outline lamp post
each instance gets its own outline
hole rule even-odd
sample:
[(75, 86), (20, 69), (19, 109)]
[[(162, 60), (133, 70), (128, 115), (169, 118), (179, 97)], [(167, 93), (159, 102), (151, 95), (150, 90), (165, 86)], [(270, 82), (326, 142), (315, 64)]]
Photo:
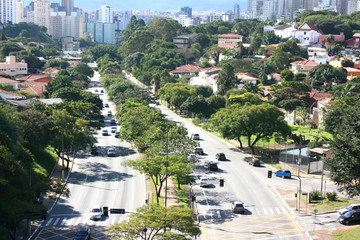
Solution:
[(147, 228), (145, 226), (143, 230), (145, 237), (144, 239), (146, 240), (147, 238), (147, 234), (146, 236), (147, 230)]
[(302, 136), (300, 131), (299, 149), (298, 164), (298, 175), (299, 183), (298, 200), (298, 210), (300, 214), (300, 210), (301, 194), (302, 190), (301, 189), (301, 181), (300, 174), (301, 158), (301, 146)]

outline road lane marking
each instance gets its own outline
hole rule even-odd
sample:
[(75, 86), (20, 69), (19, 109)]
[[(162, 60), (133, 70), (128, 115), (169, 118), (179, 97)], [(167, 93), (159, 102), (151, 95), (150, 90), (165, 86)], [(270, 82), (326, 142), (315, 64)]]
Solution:
[(269, 209), (272, 215), (274, 215), (275, 214), (272, 208)]
[(46, 226), (49, 226), (51, 223), (53, 219), (54, 218), (51, 218), (47, 221)]
[(67, 219), (69, 220), (66, 222), (67, 227), (68, 226), (74, 225), (71, 223), (76, 219), (72, 218), (71, 219)]
[(217, 211), (218, 218), (222, 218), (221, 217), (220, 211)]
[(257, 214), (260, 215), (259, 209), (257, 208), (256, 207)]
[(64, 225), (66, 223), (67, 219), (68, 218), (64, 218), (61, 222), (60, 225)]
[(289, 215), (291, 220), (297, 229), (299, 232), (300, 230), (300, 229), (296, 223), (291, 215)]
[(266, 216), (267, 214), (267, 212), (265, 208), (263, 208), (263, 210), (265, 214)]
[(53, 224), (53, 225), (57, 225), (58, 221), (59, 223), (60, 218), (57, 218)]
[(279, 214), (281, 214), (280, 210), (276, 207), (275, 208), (276, 212)]

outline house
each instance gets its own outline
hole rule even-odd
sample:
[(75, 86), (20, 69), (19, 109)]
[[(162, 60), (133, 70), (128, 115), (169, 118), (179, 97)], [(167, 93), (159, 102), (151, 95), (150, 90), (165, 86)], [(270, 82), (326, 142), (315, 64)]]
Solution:
[(195, 74), (201, 71), (201, 67), (195, 65), (189, 64), (185, 65), (183, 65), (178, 67), (174, 70), (170, 71), (170, 75), (171, 74), (177, 77), (187, 77), (189, 78), (195, 76)]
[(310, 60), (320, 64), (327, 64), (329, 63), (331, 58), (328, 55), (326, 49), (317, 47), (310, 47), (308, 48), (307, 48), (309, 59)]
[(360, 76), (360, 69), (358, 69), (350, 67), (344, 67), (344, 68), (347, 72), (347, 80), (350, 81), (354, 78), (358, 76)]
[(1, 89), (0, 90), (0, 99), (7, 100), (21, 99), (25, 99), (26, 97), (20, 94), (8, 91)]
[(341, 42), (343, 44), (345, 41), (345, 35), (343, 34), (339, 34), (341, 35), (332, 35), (334, 38), (334, 40), (330, 42), (332, 43), (326, 42), (325, 43), (326, 38), (330, 36), (331, 35), (321, 35), (319, 38), (318, 44), (320, 44), (320, 45), (325, 47), (328, 46), (332, 45), (336, 42)]
[(24, 75), (28, 74), (28, 67), (27, 63), (23, 60), (20, 62), (16, 62), (16, 60), (15, 56), (6, 56), (6, 60), (4, 63), (0, 63), (0, 71), (8, 75), (14, 76), (17, 75)]
[(296, 61), (291, 63), (292, 66), (291, 70), (294, 74), (300, 72), (304, 72), (302, 73), (308, 74), (309, 71), (314, 67), (320, 64), (313, 61), (305, 59), (306, 60), (300, 61)]
[(46, 86), (48, 83), (48, 82), (52, 81), (52, 78), (47, 75), (31, 75), (18, 79), (23, 82), (19, 83), (19, 88), (21, 91), (25, 91), (33, 95), (36, 95), (41, 97), (43, 92), (46, 90)]
[(20, 82), (11, 79), (0, 77), (0, 84), (9, 84), (13, 86), (14, 90), (18, 90), (18, 83)]
[(328, 106), (332, 98), (332, 96), (330, 93), (326, 92), (316, 92), (314, 91), (310, 93), (309, 96), (314, 101), (311, 106), (314, 108), (310, 109), (311, 117), (313, 124), (319, 127), (321, 125), (323, 118), (324, 114), (324, 110), (326, 106)]
[(197, 77), (192, 77), (189, 81), (189, 85), (200, 86), (210, 86), (215, 94), (217, 91), (217, 82), (218, 74), (221, 70), (221, 68), (217, 67), (209, 67), (211, 68), (202, 69)]
[(323, 32), (317, 28), (314, 24), (310, 22), (305, 22), (307, 23), (302, 24), (299, 28), (294, 31), (295, 35), (295, 39), (296, 37), (300, 42), (302, 44), (313, 44), (318, 43), (320, 36), (323, 35)]
[(268, 80), (274, 79), (275, 81), (280, 82), (281, 80), (280, 74), (278, 73), (272, 73), (267, 76)]
[(52, 78), (47, 75), (37, 75), (33, 74), (35, 75), (29, 75), (18, 79), (18, 80), (28, 82), (43, 82), (47, 83), (53, 80), (52, 79)]
[[(353, 58), (350, 58), (346, 56), (342, 57), (339, 58), (337, 57), (332, 57), (329, 63), (331, 65), (336, 68), (338, 68), (342, 67), (342, 61), (345, 60), (350, 60), (354, 61)], [(356, 64), (357, 65), (355, 62), (354, 64), (354, 68)]]
[(251, 76), (245, 73), (240, 72), (235, 74), (238, 79), (240, 79), (240, 84), (238, 84), (237, 88), (242, 88), (245, 84), (246, 83), (253, 83), (251, 84), (256, 85), (258, 81), (258, 78)]
[(189, 48), (191, 47), (191, 43), (193, 39), (196, 35), (197, 34), (187, 34), (189, 35), (185, 35), (173, 37), (173, 42), (177, 47), (179, 49)]
[(352, 36), (354, 37), (346, 41), (346, 48), (352, 48), (359, 49), (360, 47), (360, 33), (356, 33)]
[(277, 26), (273, 28), (275, 35), (276, 35), (280, 37), (285, 39), (293, 37), (295, 28), (294, 27), (293, 25), (287, 24), (282, 24)]
[(242, 42), (243, 36), (238, 34), (221, 34), (223, 35), (218, 35), (218, 46), (221, 47), (221, 46), (231, 44), (236, 45), (239, 43), (237, 42)]
[(50, 77), (54, 78), (56, 75), (60, 70), (59, 70), (55, 68), (49, 67), (50, 68), (46, 68), (43, 72), (42, 70), (42, 73), (50, 76)]

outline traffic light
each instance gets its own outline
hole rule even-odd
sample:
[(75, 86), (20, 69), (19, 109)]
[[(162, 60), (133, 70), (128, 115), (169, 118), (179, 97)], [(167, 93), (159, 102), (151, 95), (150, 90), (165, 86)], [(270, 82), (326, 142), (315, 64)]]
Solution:
[(125, 214), (125, 209), (110, 209), (110, 213), (113, 214)]
[(220, 187), (224, 187), (224, 179), (220, 179)]
[(268, 178), (272, 178), (272, 171), (270, 170), (268, 170)]
[(104, 206), (103, 208), (102, 206), (102, 212), (103, 216), (107, 217), (108, 215), (108, 207)]

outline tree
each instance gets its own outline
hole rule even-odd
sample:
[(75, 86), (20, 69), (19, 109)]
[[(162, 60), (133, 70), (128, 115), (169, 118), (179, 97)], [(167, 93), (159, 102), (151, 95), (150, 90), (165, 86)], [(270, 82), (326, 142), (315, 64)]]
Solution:
[(235, 75), (233, 67), (229, 64), (224, 64), (221, 71), (219, 73), (217, 82), (218, 90), (223, 96), (229, 90), (236, 87), (236, 83), (237, 85), (240, 81)]
[(190, 97), (185, 100), (180, 107), (181, 109), (182, 110), (188, 113), (192, 113), (196, 115), (194, 116), (208, 117), (213, 113), (209, 107), (207, 102), (206, 102), (205, 98), (201, 97)]
[(281, 71), (280, 76), (283, 81), (293, 81), (294, 77), (294, 76), (293, 72), (290, 69), (286, 68), (288, 69), (283, 69), (285, 70)]
[(2, 41), (6, 41), (7, 39), (5, 33), (5, 25), (3, 25), (1, 33), (1, 37), (0, 40)]
[(134, 33), (126, 40), (118, 50), (118, 54), (122, 57), (125, 58), (128, 56), (137, 52), (143, 52), (146, 50), (147, 46), (154, 38), (154, 33), (150, 31), (146, 28), (145, 27), (141, 27), (141, 28), (136, 29)]
[(209, 86), (198, 86), (195, 88), (197, 96), (203, 96), (201, 97), (207, 98), (213, 95), (213, 91), (211, 87)]
[(341, 63), (342, 67), (354, 67), (354, 62), (353, 61), (349, 59), (344, 59), (346, 60), (342, 60)]
[(260, 104), (264, 102), (262, 99), (260, 99), (258, 95), (253, 93), (246, 92), (246, 93), (239, 95), (231, 95), (228, 99), (231, 104), (238, 104), (242, 105), (249, 104), (256, 104), (256, 105)]
[(277, 48), (274, 52), (269, 59), (270, 62), (274, 63), (278, 71), (282, 71), (284, 69), (289, 67), (290, 65), (289, 56), (286, 52), (281, 49), (283, 48)]
[(360, 117), (360, 104), (355, 104), (357, 105), (338, 108), (332, 108), (325, 116), (325, 129), (333, 134), (334, 138), (331, 142), (331, 156), (324, 160), (330, 171), (330, 179), (335, 182), (335, 184), (339, 186), (339, 190), (347, 193), (350, 197), (359, 196), (360, 194), (360, 173), (358, 170), (360, 167), (360, 152), (359, 148), (360, 140), (358, 130), (360, 126), (360, 122), (358, 120)]
[(137, 212), (130, 215), (129, 219), (117, 224), (111, 226), (109, 231), (105, 234), (112, 239), (133, 239), (133, 238), (146, 240), (159, 239), (193, 239), (200, 235), (201, 231), (197, 225), (195, 224), (191, 209), (187, 208), (169, 207), (167, 208), (153, 204), (149, 205), (145, 205), (137, 209)]
[(153, 18), (155, 19), (151, 20), (147, 26), (147, 29), (153, 34), (155, 38), (161, 38), (167, 41), (172, 41), (172, 38), (181, 34), (183, 29), (183, 28), (179, 22), (173, 19), (165, 18)]
[(295, 73), (294, 76), (294, 81), (303, 82), (304, 82), (306, 78), (306, 74), (301, 72), (297, 72), (299, 73)]
[(325, 85), (326, 86), (330, 86), (330, 88), (333, 83), (337, 83), (337, 84), (346, 82), (347, 76), (346, 71), (342, 68), (337, 69), (332, 66), (328, 64), (320, 64), (311, 69), (307, 77), (307, 80), (311, 86), (311, 87), (316, 88), (320, 88)]

